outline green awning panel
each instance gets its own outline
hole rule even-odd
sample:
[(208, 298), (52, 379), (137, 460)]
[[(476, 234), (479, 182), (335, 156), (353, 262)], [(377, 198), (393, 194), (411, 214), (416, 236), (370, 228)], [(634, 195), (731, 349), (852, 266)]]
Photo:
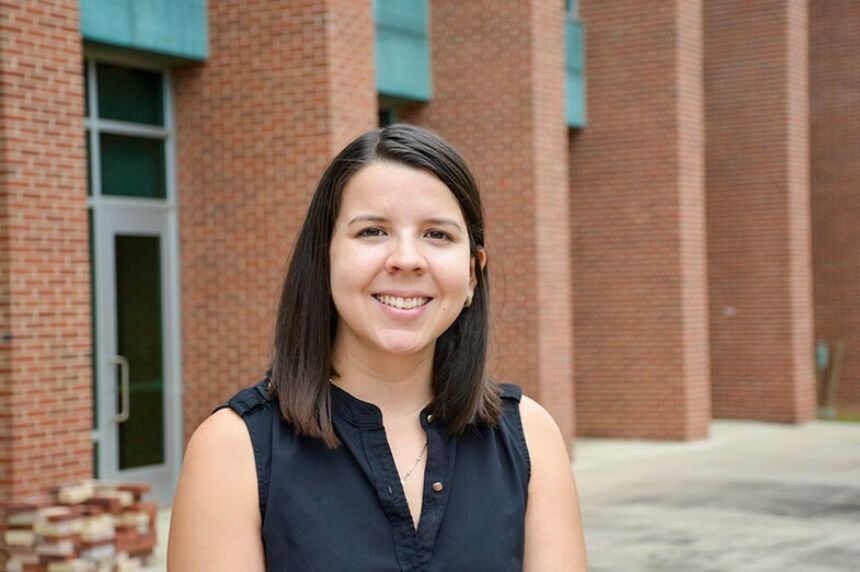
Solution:
[(208, 42), (206, 0), (80, 0), (81, 31), (85, 40), (130, 49), (156, 53), (185, 60), (201, 61), (206, 59)]
[(432, 94), (430, 64), (430, 50), (428, 32), (428, 0), (374, 0), (374, 15), (376, 26), (376, 39), (375, 54), (377, 89), (380, 95), (395, 98), (423, 102), (429, 101)]
[(584, 40), (583, 25), (580, 20), (572, 16), (568, 16), (566, 23), (566, 115), (568, 127), (584, 127), (586, 123), (585, 88), (584, 53)]

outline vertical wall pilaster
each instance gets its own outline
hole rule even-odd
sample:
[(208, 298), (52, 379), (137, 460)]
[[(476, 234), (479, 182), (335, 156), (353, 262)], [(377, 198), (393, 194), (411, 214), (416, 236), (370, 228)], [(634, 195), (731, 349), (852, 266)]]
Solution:
[(856, 255), (860, 247), (860, 225), (857, 220), (860, 209), (860, 83), (860, 60), (860, 3), (850, 0), (810, 0), (810, 79), (811, 197), (816, 339), (834, 345), (841, 340), (845, 345), (845, 359), (842, 366), (837, 399), (841, 403), (860, 409), (860, 303), (860, 258)]
[(21, 2), (4, 0), (0, 2), (0, 502), (36, 492), (53, 483), (92, 476), (92, 432), (91, 322), (84, 115), (83, 61), (77, 1)]
[(659, 439), (698, 439), (708, 436), (710, 407), (704, 194), (704, 127), (702, 70), (702, 4), (700, 0), (603, 2), (598, 0), (582, 0), (579, 11), (585, 26), (588, 125), (571, 139), (570, 161), (574, 319), (578, 431), (583, 435)]
[(799, 423), (815, 417), (810, 218), (807, 1), (803, 0), (771, 0), (753, 3), (736, 0), (713, 0), (705, 3), (705, 69), (707, 156), (706, 165), (711, 345), (714, 416)]

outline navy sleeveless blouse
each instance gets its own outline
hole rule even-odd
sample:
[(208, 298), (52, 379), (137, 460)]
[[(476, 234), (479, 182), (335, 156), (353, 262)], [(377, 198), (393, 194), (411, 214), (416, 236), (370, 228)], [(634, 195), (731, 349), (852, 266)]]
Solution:
[(255, 458), (267, 571), (338, 572), (450, 571), (495, 572), (522, 570), (525, 515), (530, 465), (519, 413), (520, 387), (510, 384), (500, 384), (504, 411), (495, 427), (474, 423), (460, 437), (448, 435), (444, 422), (426, 408), (419, 417), (428, 437), (422, 512), (416, 532), (387, 440), (380, 409), (332, 385), (333, 426), (343, 445), (331, 451), (318, 439), (297, 435), (281, 415), (277, 400), (268, 395), (266, 378), (252, 387), (243, 390), (215, 410), (229, 406), (243, 418), (249, 430)]

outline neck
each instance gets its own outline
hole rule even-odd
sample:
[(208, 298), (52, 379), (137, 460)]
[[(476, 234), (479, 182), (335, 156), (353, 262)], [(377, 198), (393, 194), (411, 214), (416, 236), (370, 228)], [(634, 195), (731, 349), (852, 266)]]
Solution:
[(414, 419), (418, 412), (429, 404), (433, 397), (432, 388), (433, 345), (414, 355), (378, 355), (378, 352), (354, 342), (341, 342), (337, 336), (333, 348), (333, 363), (338, 375), (332, 379), (334, 384), (360, 399), (376, 405), (381, 409), (386, 420), (396, 422), (400, 420)]

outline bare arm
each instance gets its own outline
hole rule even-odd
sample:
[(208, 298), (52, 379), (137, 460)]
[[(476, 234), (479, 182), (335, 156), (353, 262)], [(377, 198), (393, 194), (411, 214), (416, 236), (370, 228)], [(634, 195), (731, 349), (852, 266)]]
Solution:
[(255, 462), (249, 432), (242, 418), (230, 409), (223, 409), (210, 416), (197, 429), (188, 444), (180, 475), (172, 511), (168, 544), (168, 570), (172, 572), (210, 572), (242, 570), (252, 572), (264, 572), (265, 558), (260, 532), (261, 520), (258, 501)]
[(555, 421), (542, 407), (530, 398), (523, 396), (519, 406), (531, 464), (531, 473), (525, 525), (525, 543), (524, 572), (562, 571), (587, 572), (587, 563), (584, 538), (577, 492), (567, 446)]

